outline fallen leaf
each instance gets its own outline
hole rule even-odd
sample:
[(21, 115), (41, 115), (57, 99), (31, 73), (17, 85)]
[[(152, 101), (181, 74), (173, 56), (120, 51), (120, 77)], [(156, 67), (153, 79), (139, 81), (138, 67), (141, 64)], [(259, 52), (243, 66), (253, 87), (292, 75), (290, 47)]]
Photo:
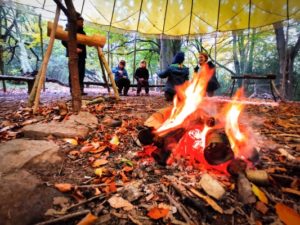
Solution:
[(153, 152), (158, 149), (157, 148), (157, 147), (153, 145), (148, 145), (143, 147), (143, 151), (138, 152), (137, 155), (140, 157), (151, 156), (152, 152)]
[(97, 217), (90, 213), (89, 213), (76, 225), (91, 225), (95, 224), (96, 221), (98, 217)]
[(122, 181), (125, 183), (129, 181), (129, 178), (125, 175), (124, 171), (121, 171), (120, 173)]
[(112, 193), (117, 191), (117, 187), (115, 182), (113, 182), (109, 184), (109, 192), (111, 192)]
[(295, 160), (296, 158), (289, 153), (289, 152), (282, 148), (279, 148), (278, 150), (282, 156), (284, 156), (289, 160)]
[(115, 146), (119, 145), (119, 140), (118, 136), (114, 135), (110, 141), (110, 144)]
[(276, 212), (282, 222), (283, 222), (287, 225), (299, 225), (300, 223), (300, 215), (293, 209), (289, 207), (282, 203), (277, 203), (275, 206)]
[(133, 170), (133, 167), (127, 166), (125, 166), (125, 168), (124, 166), (122, 170), (125, 172), (129, 172)]
[(94, 154), (102, 152), (108, 148), (108, 146), (102, 146), (95, 149), (93, 149), (89, 152), (91, 153), (95, 153)]
[(266, 204), (268, 204), (268, 199), (263, 191), (260, 190), (256, 185), (252, 184), (252, 192), (257, 196), (260, 201)]
[(54, 185), (58, 190), (62, 192), (66, 192), (71, 191), (73, 186), (71, 185), (73, 184), (65, 183), (59, 183)]
[(73, 144), (71, 145), (77, 146), (78, 144), (77, 140), (72, 138), (64, 138), (63, 140), (68, 143)]
[(62, 207), (63, 208), (67, 203), (68, 205), (69, 200), (68, 198), (59, 196), (60, 197), (54, 197), (53, 200), (53, 205), (58, 205)]
[(259, 201), (256, 203), (256, 210), (257, 210), (263, 214), (266, 214), (268, 210), (268, 208), (263, 202)]
[(108, 201), (111, 207), (116, 208), (122, 208), (127, 211), (129, 211), (133, 209), (134, 207), (130, 202), (126, 200), (121, 197), (116, 196), (112, 196), (114, 197), (111, 197)]
[(45, 214), (47, 216), (64, 215), (66, 212), (64, 210), (60, 211), (56, 210), (51, 208), (52, 209), (48, 209)]
[(83, 146), (80, 150), (81, 153), (84, 153), (92, 151), (94, 148), (94, 146), (92, 145), (86, 145), (88, 146)]
[(165, 208), (161, 208), (155, 207), (151, 209), (150, 210), (147, 214), (151, 219), (157, 220), (159, 219), (167, 216), (169, 212), (169, 209)]
[(102, 176), (103, 172), (103, 168), (98, 168), (96, 169), (95, 169), (94, 173), (100, 177)]
[(109, 162), (105, 159), (98, 159), (94, 161), (92, 165), (92, 167), (98, 167), (106, 164)]

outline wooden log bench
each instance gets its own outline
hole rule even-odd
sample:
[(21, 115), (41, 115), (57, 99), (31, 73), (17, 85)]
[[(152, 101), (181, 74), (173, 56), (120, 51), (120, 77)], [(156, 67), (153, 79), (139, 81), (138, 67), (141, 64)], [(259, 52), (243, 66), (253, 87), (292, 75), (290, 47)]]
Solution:
[(3, 86), (3, 91), (6, 92), (7, 90), (6, 91), (6, 86), (5, 81), (8, 80), (6, 81), (11, 81), (26, 82), (27, 84), (28, 89), (28, 93), (30, 93), (33, 87), (35, 79), (35, 77), (25, 76), (14, 76), (4, 75), (0, 75), (0, 80), (2, 80)]
[(274, 80), (276, 79), (276, 75), (273, 74), (261, 75), (245, 74), (241, 76), (231, 76), (232, 81), (232, 85), (231, 90), (230, 97), (232, 97), (234, 91), (235, 83), (236, 83), (238, 79), (258, 80), (268, 80), (270, 85), (270, 90), (273, 97), (274, 101), (277, 101), (274, 93), (274, 89), (273, 84), (274, 86)]

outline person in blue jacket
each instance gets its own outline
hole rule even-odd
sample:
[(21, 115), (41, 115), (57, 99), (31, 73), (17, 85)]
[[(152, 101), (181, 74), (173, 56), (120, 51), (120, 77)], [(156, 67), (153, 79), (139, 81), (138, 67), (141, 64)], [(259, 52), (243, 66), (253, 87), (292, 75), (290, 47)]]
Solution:
[(189, 79), (189, 68), (184, 65), (183, 64), (185, 57), (184, 53), (182, 52), (178, 52), (174, 57), (171, 65), (169, 65), (167, 69), (157, 75), (161, 78), (167, 78), (167, 81), (164, 88), (165, 93), (165, 97), (167, 101), (172, 101), (176, 93), (175, 86), (183, 84), (183, 83)]
[(123, 90), (123, 95), (126, 96), (128, 95), (128, 91), (130, 87), (130, 81), (128, 78), (128, 74), (125, 68), (126, 64), (125, 60), (121, 60), (118, 65), (118, 66), (112, 69), (113, 74), (114, 72), (114, 78), (120, 95), (121, 95)]

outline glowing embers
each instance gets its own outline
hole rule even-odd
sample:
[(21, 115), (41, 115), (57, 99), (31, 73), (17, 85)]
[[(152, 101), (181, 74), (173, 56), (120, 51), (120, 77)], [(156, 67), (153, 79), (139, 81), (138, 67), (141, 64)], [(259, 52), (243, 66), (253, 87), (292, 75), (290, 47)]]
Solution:
[(243, 97), (243, 90), (239, 90), (232, 101), (228, 102), (224, 107), (220, 108), (217, 102), (204, 99), (205, 91), (209, 80), (214, 72), (214, 70), (207, 67), (204, 67), (199, 74), (195, 75), (192, 81), (177, 87), (177, 94), (174, 99), (173, 108), (164, 111), (169, 112), (167, 116), (163, 116), (164, 119), (158, 127), (156, 119), (154, 134), (156, 140), (160, 140), (156, 143), (161, 152), (157, 151), (154, 158), (167, 158), (166, 163), (170, 164), (181, 161), (200, 169), (204, 169), (208, 170), (212, 169), (227, 173), (227, 165), (234, 159), (239, 159), (246, 160), (253, 155), (253, 147), (248, 143), (251, 136), (249, 129), (239, 123), (239, 117), (245, 105), (240, 101)]

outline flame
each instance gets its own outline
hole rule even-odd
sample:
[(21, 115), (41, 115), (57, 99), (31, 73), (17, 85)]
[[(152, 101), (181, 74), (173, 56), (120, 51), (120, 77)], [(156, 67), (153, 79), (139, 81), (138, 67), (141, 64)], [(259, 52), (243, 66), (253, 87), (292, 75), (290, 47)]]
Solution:
[(235, 157), (242, 156), (242, 149), (245, 145), (248, 139), (248, 134), (244, 131), (242, 132), (239, 125), (239, 118), (240, 114), (244, 108), (245, 106), (242, 101), (237, 101), (239, 100), (243, 97), (243, 93), (244, 93), (242, 88), (240, 88), (236, 93), (234, 97), (232, 102), (228, 104), (225, 108), (226, 112), (225, 121), (225, 131), (229, 140), (232, 149), (235, 155)]
[(214, 72), (214, 69), (205, 64), (201, 69), (200, 73), (194, 75), (193, 79), (190, 82), (188, 81), (181, 85), (176, 87), (176, 94), (173, 101), (173, 108), (170, 116), (156, 131), (159, 135), (165, 132), (176, 128), (182, 124), (187, 117), (197, 110), (205, 95), (206, 91), (206, 87), (208, 83)]

